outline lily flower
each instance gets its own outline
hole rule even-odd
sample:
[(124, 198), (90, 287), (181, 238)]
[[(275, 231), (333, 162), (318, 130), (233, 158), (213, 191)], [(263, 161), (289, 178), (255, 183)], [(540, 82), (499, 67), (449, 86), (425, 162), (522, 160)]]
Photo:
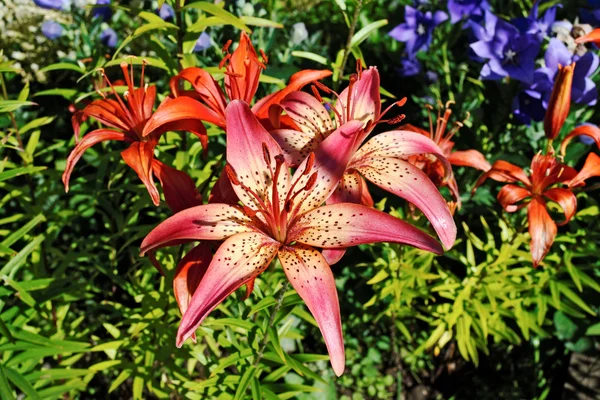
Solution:
[(559, 65), (556, 80), (551, 95), (544, 121), (544, 128), (547, 139), (554, 140), (560, 132), (569, 113), (571, 104), (571, 95), (573, 78), (573, 74), (575, 67), (574, 63), (568, 66), (563, 66)]
[[(492, 167), (483, 154), (478, 151), (473, 149), (460, 151), (454, 150), (455, 143), (451, 140), (463, 125), (463, 122), (456, 122), (451, 130), (447, 129), (452, 110), (448, 107), (452, 102), (447, 102), (443, 117), (438, 110), (438, 113), (434, 131), (433, 119), (431, 115), (432, 106), (428, 106), (430, 127), (429, 131), (407, 124), (400, 128), (419, 133), (431, 139), (437, 144), (448, 161), (451, 165), (474, 168), (486, 172)], [(460, 209), (461, 205), (460, 193), (453, 171), (448, 179), (445, 178), (446, 173), (443, 163), (437, 158), (427, 154), (423, 154), (410, 157), (410, 162), (423, 170), (430, 179), (438, 186), (447, 186), (456, 202), (449, 205), (451, 209), (457, 208)]]
[(575, 42), (577, 44), (591, 43), (600, 44), (600, 28), (595, 29), (589, 33), (576, 39)]
[[(193, 67), (187, 68), (171, 79), (170, 84), (172, 92), (175, 97), (182, 96), (189, 96), (199, 100), (220, 117), (215, 124), (223, 128), (225, 127), (225, 110), (229, 101), (242, 100), (250, 105), (258, 88), (261, 71), (265, 69), (268, 59), (262, 50), (260, 60), (248, 35), (243, 31), (240, 35), (240, 41), (237, 49), (230, 54), (231, 39), (227, 42), (223, 49), (225, 56), (218, 68), (225, 68), (224, 91), (209, 72), (201, 68)], [(299, 90), (312, 81), (319, 80), (331, 75), (331, 71), (323, 70), (304, 70), (292, 75), (287, 87), (260, 100), (253, 106), (253, 112), (262, 120), (268, 119), (269, 107), (275, 104), (292, 91)], [(181, 90), (179, 81), (186, 81), (190, 83), (194, 90)]]
[(576, 213), (577, 203), (576, 197), (570, 189), (555, 187), (560, 184), (568, 186), (571, 180), (577, 176), (577, 172), (572, 168), (560, 162), (552, 155), (537, 154), (532, 160), (530, 176), (526, 174), (524, 170), (508, 162), (501, 160), (495, 162), (490, 170), (483, 174), (476, 183), (474, 190), (489, 178), (509, 184), (502, 187), (498, 195), (498, 199), (503, 208), (508, 212), (514, 212), (522, 208), (527, 207), (529, 231), (531, 237), (530, 248), (534, 267), (538, 266), (551, 248), (557, 233), (557, 224), (548, 213), (547, 201), (557, 203), (563, 211), (565, 218), (559, 225), (567, 224)]
[[(279, 104), (300, 130), (278, 129), (270, 132), (284, 151), (288, 162), (292, 165), (297, 165), (326, 140), (336, 128), (353, 121), (361, 122), (362, 128), (358, 135), (352, 155), (337, 189), (329, 199), (328, 203), (349, 202), (372, 206), (373, 202), (366, 183), (365, 179), (385, 190), (407, 200), (421, 210), (431, 223), (446, 248), (451, 248), (456, 237), (456, 227), (449, 209), (437, 188), (426, 174), (408, 161), (413, 156), (426, 153), (438, 158), (444, 167), (445, 177), (450, 177), (451, 168), (442, 151), (433, 141), (423, 135), (405, 130), (393, 130), (375, 136), (362, 145), (366, 138), (376, 124), (385, 122), (394, 123), (401, 121), (404, 115), (388, 120), (383, 119), (389, 110), (395, 105), (402, 106), (406, 99), (396, 102), (381, 113), (379, 74), (374, 66), (351, 77), (349, 86), (338, 95), (318, 82), (317, 87), (337, 97), (337, 102), (332, 108), (335, 114), (335, 123), (331, 118), (315, 88), (314, 92), (317, 98), (303, 92), (292, 92)], [(330, 263), (336, 262), (343, 253), (338, 253), (335, 258), (328, 256)]]
[[(196, 189), (192, 180), (187, 174), (167, 166), (154, 158), (154, 150), (162, 134), (170, 130), (188, 131), (198, 136), (205, 150), (207, 145), (207, 134), (200, 118), (206, 118), (206, 113), (202, 113), (201, 104), (190, 98), (185, 97), (174, 99), (168, 99), (159, 106), (155, 113), (152, 112), (156, 96), (156, 87), (145, 85), (143, 67), (139, 88), (134, 88), (133, 77), (133, 64), (131, 68), (131, 78), (126, 62), (121, 65), (128, 89), (121, 98), (102, 70), (105, 82), (111, 88), (114, 98), (105, 98), (94, 101), (73, 115), (72, 122), (75, 135), (76, 146), (68, 158), (62, 180), (68, 193), (70, 176), (75, 165), (88, 148), (103, 141), (112, 140), (127, 142), (130, 146), (120, 153), (123, 159), (138, 175), (146, 187), (155, 205), (159, 205), (160, 197), (152, 176), (157, 176), (162, 185), (168, 205), (176, 212), (191, 205), (197, 205), (199, 201)], [(105, 126), (88, 133), (80, 139), (80, 124), (90, 116)], [(158, 125), (158, 130), (152, 127)]]
[(177, 346), (181, 347), (184, 341), (192, 335), (208, 314), (230, 294), (243, 285), (251, 282), (269, 266), (277, 256), (289, 281), (304, 301), (315, 318), (323, 335), (335, 374), (340, 375), (344, 372), (345, 362), (339, 303), (333, 275), (329, 265), (318, 249), (337, 248), (377, 242), (390, 242), (407, 244), (439, 254), (443, 250), (435, 239), (411, 225), (390, 215), (362, 205), (345, 203), (322, 206), (335, 189), (350, 159), (361, 126), (360, 122), (351, 122), (338, 128), (312, 153), (305, 159), (292, 176), (284, 159), (283, 151), (261, 124), (245, 102), (235, 99), (226, 109), (227, 141), (227, 160), (226, 173), (243, 205), (210, 204), (193, 207), (176, 214), (163, 222), (150, 232), (141, 245), (141, 254), (184, 241), (223, 241), (212, 258), (191, 298), (180, 325), (177, 336)]

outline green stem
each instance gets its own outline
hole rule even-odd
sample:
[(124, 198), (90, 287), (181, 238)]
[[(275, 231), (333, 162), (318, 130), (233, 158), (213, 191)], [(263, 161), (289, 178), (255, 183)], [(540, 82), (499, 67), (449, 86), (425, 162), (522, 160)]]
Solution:
[(279, 294), (276, 300), (276, 304), (270, 317), (269, 321), (259, 348), (258, 354), (254, 366), (258, 367), (259, 363), (263, 356), (268, 340), (268, 330), (273, 326), (277, 312), (278, 312), (282, 305), (283, 299), (286, 292), (289, 286), (289, 281), (286, 281), (281, 289)]
[(339, 70), (340, 72), (340, 78), (336, 85), (338, 89), (344, 74), (345, 67), (349, 57), (352, 37), (354, 36), (355, 31), (358, 20), (359, 15), (363, 4), (363, 0), (358, 0), (354, 13), (345, 47), (344, 52), (344, 56)]

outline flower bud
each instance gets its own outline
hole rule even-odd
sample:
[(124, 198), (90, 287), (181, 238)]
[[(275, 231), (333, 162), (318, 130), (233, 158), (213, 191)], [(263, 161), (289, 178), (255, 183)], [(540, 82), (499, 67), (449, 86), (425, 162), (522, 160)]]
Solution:
[(545, 116), (544, 123), (544, 128), (547, 139), (552, 140), (556, 138), (562, 128), (570, 110), (572, 84), (575, 62), (569, 66), (559, 66), (551, 96)]

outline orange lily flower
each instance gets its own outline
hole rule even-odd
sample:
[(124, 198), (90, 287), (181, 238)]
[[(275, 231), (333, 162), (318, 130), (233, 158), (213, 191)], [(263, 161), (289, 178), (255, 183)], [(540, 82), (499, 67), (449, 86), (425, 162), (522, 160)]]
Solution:
[[(214, 123), (224, 129), (226, 123), (225, 112), (228, 102), (235, 100), (243, 100), (250, 105), (257, 91), (261, 72), (265, 69), (268, 60), (262, 49), (260, 61), (247, 33), (242, 31), (237, 49), (230, 54), (231, 39), (227, 42), (223, 49), (225, 57), (220, 63), (219, 68), (225, 67), (224, 91), (207, 70), (195, 67), (187, 68), (171, 79), (170, 84), (174, 97), (189, 96), (199, 100), (220, 118)], [(300, 89), (311, 82), (322, 79), (331, 75), (331, 71), (325, 70), (303, 70), (293, 75), (285, 88), (258, 100), (251, 110), (263, 124), (268, 124), (269, 107), (281, 101), (287, 94)], [(180, 90), (180, 81), (186, 81), (190, 83), (194, 90)]]
[(600, 28), (597, 28), (588, 34), (578, 38), (575, 41), (575, 43), (580, 44), (588, 43), (591, 42), (596, 44), (600, 44)]
[[(203, 111), (199, 102), (187, 97), (165, 100), (153, 114), (153, 108), (156, 96), (156, 87), (144, 85), (144, 68), (142, 71), (139, 88), (135, 88), (132, 80), (133, 74), (133, 64), (131, 68), (131, 78), (126, 63), (121, 64), (128, 89), (121, 98), (102, 70), (102, 74), (115, 99), (105, 98), (94, 101), (73, 116), (72, 121), (75, 136), (76, 146), (68, 157), (62, 180), (68, 193), (70, 176), (75, 165), (88, 148), (103, 141), (110, 140), (122, 141), (128, 143), (129, 147), (120, 153), (123, 159), (138, 175), (146, 187), (155, 205), (159, 204), (160, 196), (153, 179), (154, 174), (158, 178), (163, 188), (166, 200), (170, 208), (175, 212), (200, 203), (199, 196), (192, 180), (187, 174), (167, 166), (154, 158), (154, 150), (161, 135), (170, 130), (188, 131), (198, 136), (205, 150), (207, 145), (207, 134), (201, 120), (215, 121), (217, 117)], [(80, 125), (87, 117), (92, 117), (106, 127), (94, 130), (80, 139)]]
[[(529, 231), (531, 237), (530, 248), (534, 267), (538, 266), (551, 248), (557, 233), (557, 225), (552, 218), (548, 212), (546, 200), (557, 203), (562, 209), (566, 219), (558, 224), (563, 225), (569, 222), (576, 212), (577, 201), (575, 196), (570, 188), (560, 188), (555, 186), (562, 184), (569, 187), (578, 174), (576, 170), (560, 162), (552, 155), (537, 154), (533, 159), (531, 165), (531, 172), (529, 176), (520, 168), (508, 162), (501, 160), (495, 162), (491, 169), (482, 175), (477, 182), (474, 190), (488, 178), (507, 183), (499, 192), (498, 199), (503, 208), (508, 212), (514, 212), (522, 208), (527, 207)], [(515, 185), (518, 181), (522, 185)]]
[(568, 66), (562, 67), (560, 64), (551, 95), (544, 121), (544, 128), (547, 139), (553, 140), (557, 137), (565, 122), (570, 110), (572, 83), (575, 66), (575, 62)]

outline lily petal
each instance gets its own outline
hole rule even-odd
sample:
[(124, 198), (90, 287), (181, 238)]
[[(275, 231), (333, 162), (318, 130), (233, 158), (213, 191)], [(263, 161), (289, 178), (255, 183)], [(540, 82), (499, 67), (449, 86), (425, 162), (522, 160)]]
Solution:
[(178, 329), (176, 346), (181, 347), (184, 341), (191, 336), (209, 313), (234, 291), (260, 274), (268, 267), (280, 247), (280, 243), (259, 232), (237, 234), (230, 237), (221, 245), (215, 254), (204, 276), (194, 294)]
[(600, 128), (594, 125), (586, 124), (587, 125), (582, 125), (572, 130), (562, 141), (560, 150), (561, 154), (565, 155), (567, 146), (573, 138), (578, 136), (585, 135), (593, 138), (597, 145), (600, 149)]
[(230, 61), (226, 68), (227, 72), (225, 75), (225, 88), (230, 100), (238, 99), (243, 100), (247, 103), (251, 103), (258, 86), (260, 74), (264, 66), (259, 60), (256, 52), (249, 37), (245, 32), (241, 32), (240, 37), (240, 41), (236, 49), (231, 55)]
[(222, 203), (232, 205), (238, 205), (239, 199), (233, 188), (229, 179), (223, 170), (215, 183), (211, 191), (208, 202), (211, 204)]
[[(246, 103), (235, 99), (228, 106), (226, 111), (227, 131), (227, 146), (226, 153), (228, 162), (234, 169), (240, 182), (255, 192), (262, 200), (270, 203), (272, 190), (271, 177), (268, 171), (275, 169), (276, 162), (275, 157), (284, 153), (277, 143), (258, 121)], [(288, 190), (290, 176), (288, 168), (284, 165), (278, 179), (278, 192), (280, 196), (280, 207), (282, 207)], [(242, 202), (250, 207), (255, 206), (256, 200), (248, 195), (247, 191), (240, 186), (234, 186), (235, 191)], [(267, 165), (263, 148), (263, 143), (268, 150), (271, 166)]]
[(514, 212), (526, 205), (524, 204), (517, 207), (515, 204), (533, 195), (528, 189), (512, 184), (508, 184), (503, 186), (498, 195), (498, 199), (503, 208), (508, 212)]
[(194, 67), (184, 69), (170, 80), (170, 85), (172, 93), (176, 96), (179, 96), (185, 92), (180, 89), (180, 81), (183, 80), (187, 81), (192, 85), (200, 99), (213, 111), (221, 116), (224, 121), (226, 102), (223, 93), (221, 89), (210, 73), (200, 68)]
[(253, 112), (260, 120), (268, 118), (269, 108), (271, 105), (280, 103), (290, 92), (298, 91), (308, 84), (312, 82), (320, 80), (332, 75), (332, 72), (328, 70), (303, 70), (292, 75), (286, 87), (256, 102), (252, 109)]
[(531, 186), (531, 182), (529, 178), (525, 173), (522, 168), (518, 167), (511, 163), (503, 160), (498, 160), (493, 164), (491, 169), (485, 172), (477, 181), (473, 189), (473, 192), (489, 178), (501, 182), (513, 183), (519, 181), (528, 186)]
[(537, 267), (550, 249), (553, 243), (557, 233), (557, 227), (547, 211), (545, 201), (538, 197), (532, 199), (528, 206), (528, 212), (529, 232), (531, 237), (530, 248), (532, 256), (533, 267)]
[(299, 128), (302, 132), (311, 134), (322, 141), (326, 136), (334, 130), (334, 126), (328, 111), (316, 98), (309, 94), (304, 92), (297, 91), (291, 93), (283, 99), (280, 105)]
[(354, 246), (361, 244), (384, 242), (403, 243), (438, 254), (443, 254), (443, 249), (434, 238), (411, 225), (386, 213), (365, 206), (348, 203), (340, 203), (320, 207), (301, 216), (290, 229), (288, 236), (288, 243), (296, 241), (304, 244), (321, 248), (340, 248)]
[(112, 99), (99, 99), (101, 100), (96, 100), (89, 104), (82, 110), (74, 114), (72, 118), (72, 123), (76, 140), (78, 140), (80, 133), (80, 125), (84, 116), (91, 117), (95, 119), (104, 125), (127, 132), (130, 132), (130, 123), (128, 118), (123, 112), (119, 103)]
[(421, 210), (438, 234), (446, 249), (452, 248), (456, 238), (457, 230), (453, 217), (447, 204), (438, 189), (423, 171), (406, 161), (397, 158), (387, 157), (374, 157), (368, 165), (363, 164), (357, 170), (367, 179), (383, 189), (400, 197), (411, 203)]
[(249, 218), (236, 207), (224, 204), (207, 204), (185, 209), (165, 220), (151, 231), (144, 239), (141, 245), (141, 255), (156, 248), (163, 247), (173, 241), (182, 240), (222, 240), (239, 233), (254, 231)]
[(328, 264), (319, 251), (314, 248), (297, 244), (298, 245), (280, 248), (278, 255), (285, 273), (294, 288), (304, 301), (317, 322), (326, 344), (334, 372), (339, 376), (345, 371), (345, 357), (339, 302), (334, 277)]
[(370, 164), (372, 158), (377, 157), (391, 157), (405, 159), (412, 156), (426, 153), (434, 156), (441, 162), (444, 167), (444, 178), (448, 179), (452, 172), (451, 165), (444, 155), (443, 151), (434, 141), (423, 135), (412, 131), (405, 131), (395, 130), (376, 135), (357, 151), (351, 162), (351, 167), (357, 167)]
[(583, 167), (575, 177), (566, 183), (571, 187), (581, 186), (585, 184), (585, 180), (594, 177), (600, 176), (600, 157), (594, 153), (590, 153), (587, 158)]
[(304, 172), (308, 159), (305, 159), (296, 171), (292, 179), (297, 182), (296, 187), (299, 189), (306, 185), (311, 176), (315, 173), (317, 174), (316, 182), (311, 190), (304, 190), (295, 198), (293, 215), (297, 215), (313, 209), (317, 207), (326, 201), (336, 188), (346, 169), (353, 153), (358, 135), (362, 128), (362, 123), (358, 121), (352, 121), (340, 127), (319, 145), (315, 152), (314, 163), (311, 173), (305, 175)]
[(287, 163), (291, 166), (298, 166), (311, 152), (315, 151), (321, 141), (318, 137), (316, 137), (311, 133), (306, 133), (299, 131), (288, 129), (278, 129), (270, 132), (283, 151)]
[(321, 253), (328, 264), (329, 265), (334, 265), (338, 263), (345, 254), (347, 250), (345, 248), (342, 248), (338, 249), (323, 249)]
[(178, 264), (176, 270), (173, 282), (174, 295), (179, 307), (181, 314), (184, 315), (189, 305), (191, 299), (196, 289), (204, 275), (212, 259), (211, 243), (204, 242), (196, 246), (185, 255)]
[(152, 199), (153, 202), (157, 207), (160, 203), (160, 196), (153, 179), (152, 163), (154, 159), (154, 149), (157, 144), (153, 140), (148, 142), (133, 142), (128, 149), (121, 152), (121, 155), (126, 164), (130, 166), (138, 175), (146, 187)]
[(187, 208), (197, 206), (202, 204), (201, 196), (198, 191), (194, 182), (190, 176), (184, 172), (175, 169), (155, 159), (152, 161), (152, 169), (154, 174), (159, 180), (163, 189), (165, 199), (170, 209), (175, 213)]
[(551, 188), (542, 194), (552, 201), (556, 203), (562, 208), (565, 215), (565, 220), (561, 223), (557, 225), (564, 225), (568, 223), (575, 214), (577, 209), (577, 199), (573, 192), (569, 189), (557, 188)]
[(108, 129), (98, 129), (87, 134), (77, 143), (76, 147), (72, 150), (67, 159), (65, 170), (62, 176), (62, 180), (65, 187), (65, 191), (69, 192), (69, 184), (70, 176), (75, 165), (87, 149), (94, 145), (103, 141), (112, 140), (123, 141), (127, 138), (124, 133)]
[(368, 190), (366, 184), (360, 174), (354, 170), (351, 172), (346, 172), (343, 176), (337, 188), (336, 189), (327, 200), (327, 204), (346, 203), (362, 204), (367, 206), (371, 206), (374, 204), (363, 204), (363, 190)]
[[(172, 129), (173, 123), (180, 121), (203, 121), (223, 127), (223, 118), (201, 103), (189, 97), (184, 96), (166, 100), (160, 105), (152, 116), (147, 122), (142, 133), (144, 137), (156, 132), (163, 132)], [(204, 130), (196, 131), (200, 128), (195, 125), (189, 125), (194, 133), (199, 134), (204, 134)], [(178, 129), (182, 129), (182, 125), (176, 125)]]
[(469, 167), (484, 171), (484, 172), (490, 170), (492, 165), (488, 162), (483, 154), (476, 150), (467, 150), (463, 151), (455, 151), (451, 153), (448, 157), (448, 161), (453, 165), (460, 166)]
[(379, 116), (381, 112), (380, 87), (380, 81), (379, 74), (376, 67), (370, 67), (368, 70), (362, 73), (360, 79), (356, 82), (352, 88), (352, 95), (349, 100), (350, 90), (349, 86), (341, 92), (338, 100), (335, 105), (338, 126), (342, 124), (337, 115), (342, 115), (343, 121), (356, 120), (360, 121), (365, 124), (369, 121), (375, 121)]
[(581, 44), (591, 42), (598, 44), (600, 44), (600, 28), (596, 28), (591, 32), (586, 35), (580, 37), (575, 40), (576, 44)]

